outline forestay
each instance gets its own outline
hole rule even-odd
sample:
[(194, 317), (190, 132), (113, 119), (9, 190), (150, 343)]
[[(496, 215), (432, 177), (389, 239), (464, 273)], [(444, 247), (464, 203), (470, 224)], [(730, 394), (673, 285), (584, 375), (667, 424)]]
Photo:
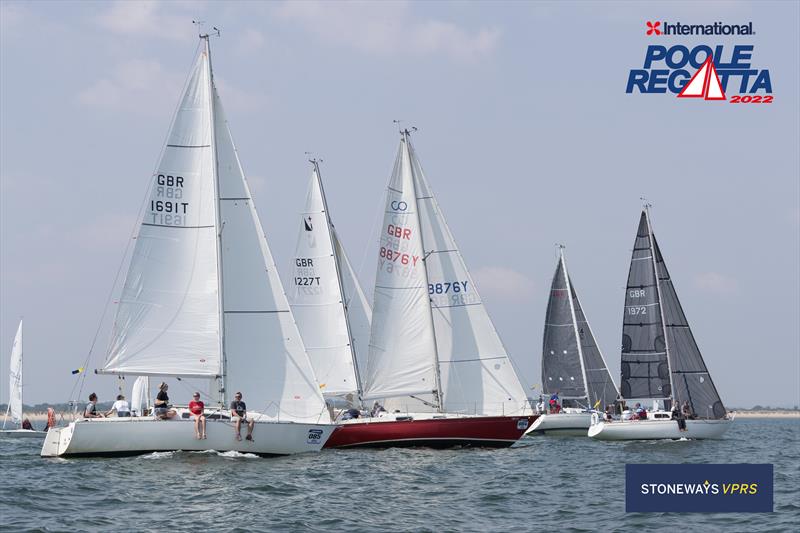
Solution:
[(443, 391), (445, 411), (489, 415), (509, 415), (521, 413), (527, 407), (527, 398), (505, 349), (488, 314), (433, 192), (427, 181), (412, 144), (408, 141), (424, 247), (429, 299), (432, 310)]

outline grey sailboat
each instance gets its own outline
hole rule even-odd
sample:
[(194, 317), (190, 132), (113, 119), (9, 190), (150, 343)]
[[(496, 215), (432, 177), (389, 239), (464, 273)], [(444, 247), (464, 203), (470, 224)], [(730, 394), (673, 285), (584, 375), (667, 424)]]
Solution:
[[(623, 323), (621, 363), (621, 396), (630, 403), (635, 400), (651, 402), (654, 408), (646, 420), (628, 420), (593, 423), (588, 432), (590, 437), (606, 440), (656, 439), (673, 438), (717, 438), (725, 432), (732, 422), (722, 402), (694, 338), (652, 229), (648, 205), (644, 205), (633, 250), (626, 290)], [(686, 415), (685, 426), (671, 419), (673, 407), (680, 418)]]
[(590, 424), (592, 411), (613, 403), (619, 395), (585, 315), (567, 270), (564, 247), (560, 245), (558, 264), (552, 281), (545, 321), (542, 362), (542, 390), (545, 395), (557, 395), (562, 403), (542, 416), (531, 426), (529, 433), (538, 434), (551, 433), (585, 435)]

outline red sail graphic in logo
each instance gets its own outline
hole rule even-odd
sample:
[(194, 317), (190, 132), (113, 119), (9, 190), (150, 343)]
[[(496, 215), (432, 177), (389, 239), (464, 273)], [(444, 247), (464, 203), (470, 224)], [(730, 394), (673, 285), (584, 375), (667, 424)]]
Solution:
[(718, 75), (711, 56), (710, 55), (706, 61), (683, 88), (677, 97), (680, 98), (702, 98), (706, 100), (727, 100), (721, 85)]

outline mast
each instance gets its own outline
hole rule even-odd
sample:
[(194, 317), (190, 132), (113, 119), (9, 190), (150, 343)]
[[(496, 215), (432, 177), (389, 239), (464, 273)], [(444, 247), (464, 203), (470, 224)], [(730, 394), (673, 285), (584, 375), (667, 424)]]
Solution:
[[(404, 129), (401, 133), (409, 163), (409, 171), (412, 175), (411, 186), (412, 184), (415, 210), (420, 234), (420, 241), (423, 254), (423, 258), (424, 288), (428, 286), (427, 258), (429, 254), (425, 253), (425, 244), (420, 222), (419, 209), (413, 165), (411, 162), (411, 153), (409, 137), (410, 133), (408, 129)], [(441, 382), (441, 373), (439, 360), (438, 345), (430, 297), (428, 296), (427, 308), (429, 320), (433, 338), (434, 373), (436, 389), (433, 394), (436, 396), (438, 412), (443, 412), (443, 392)]]
[(220, 355), (220, 374), (218, 378), (218, 399), (220, 406), (225, 407), (225, 379), (227, 363), (225, 349), (224, 303), (223, 288), (222, 233), (224, 226), (220, 217), (221, 213), (219, 175), (219, 164), (217, 152), (217, 147), (215, 113), (215, 96), (210, 46), (210, 35), (206, 33), (199, 36), (204, 41), (208, 64), (208, 72), (209, 116), (211, 133), (212, 155), (213, 160), (212, 171), (215, 197), (214, 201), (215, 215), (217, 278)]
[(578, 353), (587, 401), (588, 407), (591, 408), (592, 404), (589, 390), (589, 386), (586, 372), (581, 340), (578, 329), (574, 303), (572, 296), (572, 291), (570, 279), (566, 267), (564, 249), (565, 245), (559, 245), (561, 267), (564, 275), (571, 315), (573, 328), (575, 336)]
[(317, 159), (310, 159), (313, 166), (319, 188), (322, 201), (331, 249), (334, 257), (334, 262), (340, 298), (344, 315), (347, 332), (348, 343), (354, 368), (358, 398), (360, 403), (363, 389), (351, 331), (346, 300), (344, 292), (344, 287), (341, 274), (340, 260), (333, 239), (333, 225), (329, 214), (326, 197), (320, 174), (319, 163)]
[[(656, 287), (658, 298), (662, 329), (662, 333), (664, 337), (665, 346), (665, 350), (667, 357), (667, 362), (669, 373), (670, 391), (669, 399), (671, 403), (674, 402), (673, 394), (675, 389), (673, 385), (671, 357), (670, 352), (668, 336), (667, 335), (661, 290), (661, 282), (657, 266), (656, 259), (654, 240), (649, 213), (650, 204), (645, 202), (644, 206), (645, 216), (647, 224), (650, 250)], [(666, 403), (663, 407), (666, 409)]]

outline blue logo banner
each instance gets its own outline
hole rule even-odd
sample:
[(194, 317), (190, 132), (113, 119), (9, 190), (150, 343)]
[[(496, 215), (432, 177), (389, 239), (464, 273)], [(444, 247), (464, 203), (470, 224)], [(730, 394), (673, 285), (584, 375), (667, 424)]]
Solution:
[(626, 464), (626, 512), (773, 512), (773, 464)]

